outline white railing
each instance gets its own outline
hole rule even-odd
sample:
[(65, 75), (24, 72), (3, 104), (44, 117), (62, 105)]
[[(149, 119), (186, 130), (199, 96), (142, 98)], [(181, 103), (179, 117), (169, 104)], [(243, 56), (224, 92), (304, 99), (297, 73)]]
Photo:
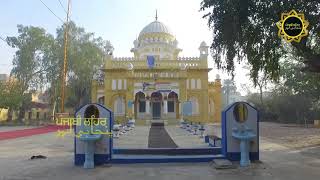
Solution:
[[(155, 61), (155, 63), (154, 68), (163, 69), (178, 68), (182, 69), (187, 68), (207, 68), (207, 62), (205, 61), (201, 61), (200, 58), (196, 57), (178, 57), (178, 59), (176, 60), (159, 60)], [(113, 68), (111, 69), (123, 68), (128, 69), (132, 67), (134, 69), (141, 69), (148, 68), (148, 66), (145, 59), (136, 59), (132, 57), (117, 57), (110, 60), (112, 61), (107, 61), (106, 68)]]

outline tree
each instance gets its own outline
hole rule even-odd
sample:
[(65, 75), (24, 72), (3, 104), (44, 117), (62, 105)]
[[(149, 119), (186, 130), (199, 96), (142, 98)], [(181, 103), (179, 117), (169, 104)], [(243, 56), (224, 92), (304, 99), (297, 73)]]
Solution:
[[(261, 104), (263, 105), (263, 90), (268, 88), (266, 88), (269, 82), (270, 78), (269, 79), (268, 74), (264, 73), (262, 72), (264, 71), (259, 71), (256, 78), (256, 83), (252, 85), (256, 88), (257, 87), (258, 87), (259, 93), (259, 99)], [(250, 67), (249, 66), (245, 66), (242, 68), (249, 70), (250, 70)], [(247, 77), (248, 75), (251, 79), (252, 77), (249, 72), (249, 74), (246, 74)]]
[[(23, 118), (25, 110), (30, 100), (28, 92), (42, 89), (42, 87), (48, 88), (50, 96), (50, 103), (52, 106), (61, 99), (60, 96), (61, 79), (64, 55), (64, 32), (65, 24), (57, 29), (57, 34), (56, 38), (49, 34), (42, 28), (30, 26), (26, 26), (18, 25), (18, 36), (14, 37), (8, 37), (7, 42), (10, 46), (17, 49), (13, 62), (13, 68), (11, 73), (21, 84), (19, 92), (23, 98), (20, 104), (19, 119)], [(84, 28), (78, 27), (72, 22), (69, 23), (69, 34), (67, 60), (67, 81), (66, 92), (67, 96), (66, 103), (67, 106), (76, 108), (90, 100), (91, 82), (94, 73), (102, 66), (103, 60), (103, 45), (106, 43), (100, 37), (96, 38), (93, 33), (89, 33), (85, 32)]]
[[(68, 55), (67, 59), (68, 61), (67, 68), (68, 66), (66, 92), (67, 96), (66, 103), (67, 106), (77, 108), (85, 103), (88, 103), (90, 99), (91, 89), (91, 84), (93, 76), (96, 72), (103, 65), (103, 56), (104, 58), (103, 47), (105, 43), (101, 37), (96, 38), (93, 33), (86, 32), (84, 28), (79, 27), (78, 28), (74, 22), (70, 22), (69, 27), (69, 38)], [(56, 41), (59, 47), (63, 47), (64, 27), (66, 26), (63, 26), (57, 29), (57, 36)], [(60, 51), (57, 56), (62, 60), (63, 58), (62, 48), (60, 48)], [(58, 78), (57, 81), (61, 81)]]
[(276, 24), (281, 18), (281, 13), (288, 12), (293, 9), (304, 13), (305, 17), (309, 23), (309, 36), (302, 39), (300, 43), (293, 42), (288, 45), (293, 48), (296, 55), (300, 57), (305, 61), (310, 62), (319, 61), (320, 57), (319, 45), (320, 41), (318, 35), (320, 32), (320, 1), (316, 0), (305, 1), (299, 0), (275, 0), (271, 1), (265, 0), (228, 0), (224, 1), (218, 0), (202, 0), (200, 11), (210, 11), (203, 16), (208, 19), (208, 26), (213, 29), (213, 40), (210, 48), (214, 59), (218, 68), (222, 68), (233, 74), (235, 61), (240, 62), (245, 60), (251, 65), (250, 76), (252, 77), (254, 84), (256, 84), (259, 71), (265, 72), (270, 79), (277, 80), (280, 72), (279, 59), (288, 53), (287, 49), (283, 48), (283, 44), (287, 44), (278, 37), (278, 31)]
[[(319, 90), (320, 88), (320, 74), (315, 74), (311, 72), (305, 71), (306, 72), (300, 71), (300, 69), (303, 63), (295, 57), (289, 57), (282, 62), (281, 63), (281, 76), (282, 80), (280, 85), (279, 85), (282, 89), (283, 94), (288, 94), (292, 96), (296, 101), (295, 108), (300, 108), (294, 111), (296, 115), (299, 119), (304, 120), (308, 119), (311, 120), (318, 119), (320, 115), (320, 108), (319, 104), (320, 100), (319, 101), (320, 94)], [(303, 122), (306, 123), (306, 121)]]
[(19, 116), (18, 119), (21, 120), (24, 116), (25, 110), (28, 104), (30, 99), (27, 95), (30, 90), (34, 90), (39, 88), (43, 86), (45, 82), (45, 76), (46, 72), (50, 69), (55, 67), (48, 65), (48, 56), (52, 48), (54, 38), (43, 29), (38, 27), (18, 25), (18, 37), (7, 37), (6, 41), (8, 45), (12, 47), (17, 49), (13, 61), (13, 68), (10, 74), (15, 77), (20, 84), (18, 92), (21, 93), (17, 96), (23, 97), (20, 104)]
[(8, 109), (8, 114), (7, 121), (11, 121), (12, 119), (12, 114), (13, 110), (17, 110), (20, 106), (23, 100), (23, 96), (21, 95), (20, 88), (21, 90), (19, 82), (11, 78), (9, 80), (0, 82), (0, 108), (3, 108)]
[(259, 90), (260, 100), (261, 104), (263, 104), (263, 89), (265, 89), (268, 82), (268, 77), (267, 75), (262, 73), (258, 73), (258, 77), (256, 81), (256, 86), (257, 86)]
[(285, 88), (285, 91), (291, 94), (306, 96), (311, 98), (312, 102), (317, 103), (315, 102), (319, 101), (320, 93), (319, 88), (320, 90), (320, 74), (316, 74), (309, 72), (304, 72), (300, 71), (300, 67), (303, 66), (301, 62), (292, 58), (288, 59), (287, 59), (282, 62), (281, 70), (281, 74), (280, 74), (282, 79), (281, 83), (283, 88)]
[(288, 56), (287, 58), (280, 62), (281, 67), (280, 80), (278, 84), (272, 89), (272, 94), (265, 98), (262, 104), (258, 99), (260, 99), (255, 94), (251, 94), (248, 98), (250, 102), (254, 103), (260, 112), (260, 117), (264, 120), (276, 120), (276, 119), (280, 122), (303, 123), (307, 124), (307, 120), (311, 120), (318, 119), (320, 114), (319, 112), (320, 81), (319, 83), (320, 75), (318, 74), (313, 74), (310, 72), (303, 72), (299, 70), (302, 64), (296, 57), (292, 56)]

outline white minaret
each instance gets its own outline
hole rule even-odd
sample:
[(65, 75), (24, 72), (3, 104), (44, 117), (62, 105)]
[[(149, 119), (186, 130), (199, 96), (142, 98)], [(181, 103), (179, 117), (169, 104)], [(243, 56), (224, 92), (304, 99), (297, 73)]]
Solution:
[(111, 43), (110, 41), (106, 41), (106, 45), (104, 46), (104, 50), (106, 55), (111, 55), (112, 57), (114, 49), (114, 48)]
[(200, 59), (207, 59), (208, 55), (208, 50), (209, 46), (207, 46), (207, 44), (203, 41), (202, 41), (199, 48), (200, 54)]

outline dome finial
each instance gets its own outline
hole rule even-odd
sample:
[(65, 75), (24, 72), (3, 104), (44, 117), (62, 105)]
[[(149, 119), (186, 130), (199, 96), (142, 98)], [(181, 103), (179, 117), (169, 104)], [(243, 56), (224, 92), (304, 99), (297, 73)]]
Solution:
[(157, 13), (157, 9), (156, 10), (156, 14), (155, 19), (157, 22), (158, 17)]

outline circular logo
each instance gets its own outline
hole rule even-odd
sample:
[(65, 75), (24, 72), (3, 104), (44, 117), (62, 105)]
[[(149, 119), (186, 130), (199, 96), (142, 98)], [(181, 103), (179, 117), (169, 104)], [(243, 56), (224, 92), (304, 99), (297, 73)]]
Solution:
[(284, 34), (285, 33), (289, 36), (293, 37), (298, 36), (302, 33), (303, 24), (302, 20), (298, 17), (292, 16), (290, 16), (286, 18), (283, 23), (284, 30)]
[(300, 42), (302, 37), (306, 36), (308, 35), (308, 31), (307, 28), (309, 24), (304, 18), (304, 14), (302, 13), (298, 13), (294, 10), (292, 10), (288, 13), (282, 13), (281, 16), (281, 20), (276, 24), (279, 29), (278, 34), (278, 35), (284, 39), (288, 42), (297, 41), (295, 42)]

